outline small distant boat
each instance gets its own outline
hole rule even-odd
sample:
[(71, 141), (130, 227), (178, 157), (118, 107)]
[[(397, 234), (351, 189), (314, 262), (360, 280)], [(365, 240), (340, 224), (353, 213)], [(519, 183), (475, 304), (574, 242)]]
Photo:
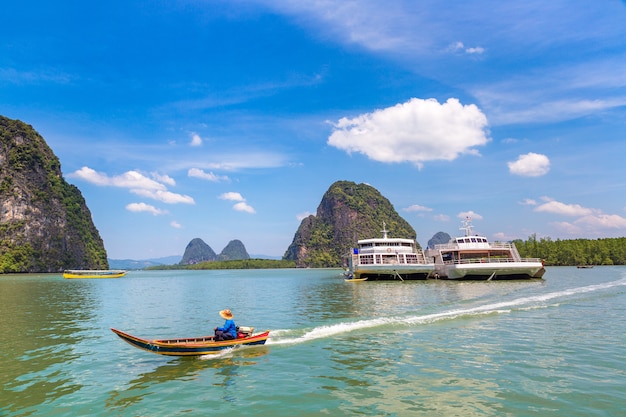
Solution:
[(545, 272), (545, 268), (541, 259), (537, 258), (522, 258), (512, 242), (489, 242), (485, 236), (472, 235), (471, 218), (467, 217), (463, 223), (464, 236), (452, 238), (449, 243), (435, 245), (435, 249), (429, 249), (426, 255), (435, 258), (436, 270), (436, 275), (440, 278), (455, 280), (497, 280), (542, 278)]
[(91, 278), (119, 278), (124, 276), (128, 272), (125, 270), (64, 270), (63, 277), (68, 279)]
[(368, 280), (368, 278), (366, 277), (364, 278), (347, 278), (343, 280), (346, 282), (363, 282)]
[(593, 268), (593, 265), (578, 265), (577, 268), (582, 269), (588, 269)]
[(250, 327), (238, 327), (239, 335), (237, 339), (219, 341), (215, 341), (213, 336), (207, 336), (187, 338), (162, 339), (152, 340), (143, 339), (113, 328), (110, 329), (126, 342), (140, 349), (157, 354), (169, 356), (198, 356), (210, 354), (215, 354), (225, 349), (240, 346), (264, 345), (269, 337), (269, 331), (253, 335), (254, 328)]
[(398, 279), (402, 281), (412, 279), (427, 279), (435, 270), (434, 263), (427, 261), (422, 251), (417, 247), (417, 243), (414, 239), (402, 238), (389, 238), (385, 222), (383, 222), (382, 238), (361, 239), (357, 241), (357, 248), (353, 248), (348, 258), (348, 282), (355, 282), (367, 280), (389, 280)]

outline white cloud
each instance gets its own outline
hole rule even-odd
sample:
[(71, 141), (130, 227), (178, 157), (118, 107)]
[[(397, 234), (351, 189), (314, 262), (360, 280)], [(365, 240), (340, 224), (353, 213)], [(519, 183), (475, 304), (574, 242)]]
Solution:
[(223, 200), (234, 201), (238, 202), (232, 208), (237, 211), (241, 211), (251, 213), (256, 213), (255, 209), (251, 206), (247, 204), (245, 199), (240, 193), (236, 192), (229, 192), (219, 195), (221, 196), (217, 197)]
[(219, 198), (224, 200), (237, 201), (245, 201), (245, 200), (241, 194), (237, 192), (228, 192), (220, 195)]
[(526, 198), (521, 202), (519, 203), (522, 205), (528, 205), (532, 206), (537, 205), (537, 201), (533, 199)]
[(418, 205), (412, 205), (410, 206), (405, 208), (402, 210), (409, 212), (428, 212), (432, 211), (432, 209), (424, 206)]
[(591, 215), (587, 215), (580, 218), (575, 221), (575, 224), (579, 225), (583, 224), (594, 228), (603, 229), (626, 229), (626, 218), (622, 217), (618, 215), (612, 215), (601, 213)]
[(473, 220), (483, 220), (483, 216), (474, 212), (470, 210), (470, 211), (465, 212), (461, 212), (458, 214), (457, 215), (458, 218), (463, 219), (470, 218)]
[(568, 222), (552, 222), (551, 225), (565, 233), (572, 236), (579, 236), (583, 234), (583, 229), (580, 227)]
[(152, 172), (154, 173), (151, 173), (153, 179), (159, 182), (164, 183), (171, 186), (175, 186), (176, 184), (175, 180), (167, 175), (165, 174), (160, 174), (156, 172)]
[(187, 204), (196, 204), (193, 198), (189, 196), (175, 193), (165, 190), (158, 190), (136, 189), (131, 189), (130, 191), (138, 195), (160, 201), (165, 203), (172, 204), (182, 203)]
[(155, 207), (142, 202), (143, 203), (131, 203), (125, 206), (127, 210), (133, 212), (148, 212), (156, 216), (157, 215), (167, 214), (168, 212), (166, 210), (162, 210)]
[(335, 129), (328, 139), (328, 144), (349, 153), (356, 152), (364, 154), (372, 160), (389, 163), (410, 162), (421, 168), (426, 161), (441, 160), (452, 161), (462, 154), (479, 154), (474, 147), (484, 145), (490, 140), (486, 135), (488, 120), (476, 105), (462, 105), (458, 99), (451, 98), (441, 105), (435, 98), (426, 100), (414, 98), (407, 102), (352, 118), (342, 118), (334, 125)]
[(463, 42), (458, 42), (452, 43), (446, 50), (455, 53), (459, 52), (463, 52), (467, 54), (481, 54), (485, 52), (484, 48), (479, 46), (475, 47), (466, 47)]
[(231, 179), (227, 176), (221, 176), (217, 175), (212, 172), (206, 172), (201, 169), (197, 168), (192, 168), (188, 170), (188, 176), (202, 179), (214, 182), (228, 181)]
[(587, 208), (577, 204), (567, 204), (553, 200), (550, 200), (546, 197), (542, 198), (549, 201), (536, 207), (533, 211), (540, 212), (544, 212), (563, 215), (575, 217), (584, 216), (588, 215), (593, 214), (594, 210)]
[[(195, 204), (194, 199), (190, 196), (178, 194), (168, 191), (166, 186), (162, 183), (148, 177), (137, 171), (128, 171), (120, 175), (110, 177), (106, 174), (97, 172), (90, 168), (84, 167), (74, 173), (67, 175), (70, 177), (79, 178), (96, 185), (103, 186), (110, 186), (130, 189), (132, 193), (167, 203), (173, 204), (176, 203)], [(166, 175), (153, 174), (151, 175), (169, 184), (175, 183), (173, 179)]]
[(578, 204), (567, 204), (553, 200), (547, 197), (542, 197), (545, 203), (538, 206), (533, 210), (540, 212), (548, 213), (577, 218), (572, 222), (553, 222), (552, 225), (572, 236), (590, 235), (601, 236), (606, 236), (606, 230), (617, 229), (626, 229), (626, 218), (619, 215), (603, 213), (601, 209), (590, 208), (584, 207)]
[(237, 211), (241, 211), (251, 213), (253, 214), (256, 213), (255, 209), (243, 201), (236, 203), (233, 207), (233, 209)]
[(433, 216), (433, 218), (435, 221), (448, 222), (450, 219), (450, 217), (444, 214), (440, 214)]
[(486, 50), (482, 47), (471, 47), (465, 49), (465, 52), (469, 54), (483, 54), (485, 51)]
[(175, 221), (172, 221), (170, 224), (171, 227), (178, 229), (182, 228), (182, 225), (179, 223)]
[(103, 186), (111, 186), (125, 188), (147, 189), (154, 190), (164, 190), (167, 188), (161, 183), (151, 179), (136, 171), (128, 171), (120, 175), (111, 177), (104, 173), (100, 173), (88, 167), (82, 167), (81, 169), (68, 175), (68, 177), (79, 178), (96, 185)]
[(535, 177), (544, 175), (548, 173), (550, 169), (550, 162), (547, 156), (531, 152), (524, 155), (520, 155), (516, 161), (507, 163), (511, 174), (523, 176)]
[(315, 213), (311, 213), (307, 211), (306, 212), (300, 213), (296, 215), (296, 218), (300, 221), (301, 221), (313, 214)]
[(197, 133), (193, 132), (191, 134), (191, 140), (190, 145), (195, 147), (196, 146), (201, 146), (203, 142), (202, 138), (197, 134)]

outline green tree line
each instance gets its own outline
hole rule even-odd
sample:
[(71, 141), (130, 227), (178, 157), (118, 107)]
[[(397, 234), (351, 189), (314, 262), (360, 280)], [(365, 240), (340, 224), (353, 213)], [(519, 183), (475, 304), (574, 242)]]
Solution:
[(148, 267), (147, 270), (214, 270), (237, 269), (268, 269), (291, 268), (296, 268), (296, 261), (263, 259), (247, 259), (245, 260), (212, 261), (200, 262), (196, 264), (186, 265), (177, 264), (173, 265), (161, 265)]
[(527, 241), (515, 240), (514, 242), (521, 256), (525, 257), (540, 258), (549, 266), (595, 265), (626, 265), (626, 238), (604, 238), (595, 240), (585, 239), (563, 240), (552, 240), (550, 237), (537, 239), (536, 234), (529, 237)]

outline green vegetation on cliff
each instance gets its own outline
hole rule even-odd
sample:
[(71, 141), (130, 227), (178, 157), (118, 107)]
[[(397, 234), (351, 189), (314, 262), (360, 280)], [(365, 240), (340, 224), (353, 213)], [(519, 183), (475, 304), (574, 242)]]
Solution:
[(4, 207), (0, 214), (0, 273), (25, 272), (58, 272), (69, 268), (102, 269), (109, 268), (102, 240), (91, 219), (91, 215), (79, 190), (62, 178), (60, 162), (41, 136), (30, 126), (20, 121), (0, 116), (0, 199)]
[(283, 258), (296, 261), (297, 265), (303, 267), (341, 267), (345, 256), (349, 253), (350, 248), (356, 246), (357, 240), (382, 236), (383, 221), (391, 237), (416, 238), (415, 230), (396, 211), (390, 202), (374, 188), (366, 184), (358, 184), (348, 181), (338, 181), (333, 183), (324, 195), (315, 215), (311, 215), (303, 220)]

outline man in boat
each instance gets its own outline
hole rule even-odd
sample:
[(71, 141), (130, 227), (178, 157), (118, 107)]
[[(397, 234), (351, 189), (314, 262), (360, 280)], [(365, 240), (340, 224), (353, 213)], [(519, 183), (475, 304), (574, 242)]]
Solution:
[(237, 330), (236, 325), (233, 319), (233, 315), (230, 309), (224, 309), (219, 312), (219, 315), (226, 321), (222, 327), (214, 327), (215, 334), (214, 341), (231, 340), (237, 338)]

